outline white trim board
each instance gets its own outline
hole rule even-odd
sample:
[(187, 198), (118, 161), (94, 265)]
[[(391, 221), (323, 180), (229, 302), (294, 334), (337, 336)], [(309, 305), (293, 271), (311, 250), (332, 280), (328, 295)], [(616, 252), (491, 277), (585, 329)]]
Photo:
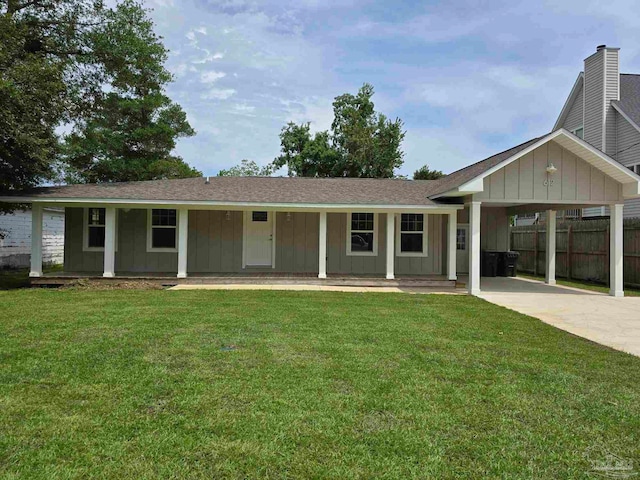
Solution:
[(174, 209), (183, 206), (187, 207), (192, 206), (196, 209), (227, 210), (300, 211), (342, 213), (353, 211), (365, 211), (405, 213), (422, 212), (426, 210), (433, 210), (440, 214), (447, 214), (464, 208), (460, 205), (451, 204), (413, 205), (364, 204), (320, 204), (286, 203), (232, 202), (197, 200), (193, 201), (117, 199), (107, 198), (60, 198), (5, 196), (0, 196), (0, 201), (10, 203), (35, 203), (63, 207), (102, 207), (106, 205), (115, 205), (119, 208), (170, 208)]

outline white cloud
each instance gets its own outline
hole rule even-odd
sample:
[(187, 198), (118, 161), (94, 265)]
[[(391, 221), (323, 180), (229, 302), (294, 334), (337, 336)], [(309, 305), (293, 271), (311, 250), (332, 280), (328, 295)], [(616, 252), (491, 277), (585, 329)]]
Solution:
[(195, 28), (193, 31), (197, 33), (199, 33), (206, 36), (207, 35), (207, 31), (206, 27), (202, 26), (201, 27)]
[(197, 64), (203, 64), (216, 60), (224, 58), (224, 53), (220, 52), (216, 52), (212, 54), (208, 49), (198, 49), (205, 53), (205, 56), (192, 61), (192, 63)]
[(214, 88), (207, 91), (202, 97), (204, 99), (221, 100), (225, 100), (237, 93), (235, 89), (218, 89)]
[(235, 114), (248, 116), (255, 117), (254, 113), (256, 109), (256, 107), (251, 105), (248, 105), (243, 103), (241, 104), (237, 104), (233, 105), (231, 112)]
[(203, 72), (200, 77), (202, 83), (213, 83), (220, 79), (225, 77), (226, 76), (226, 72), (210, 71), (206, 71), (208, 72)]

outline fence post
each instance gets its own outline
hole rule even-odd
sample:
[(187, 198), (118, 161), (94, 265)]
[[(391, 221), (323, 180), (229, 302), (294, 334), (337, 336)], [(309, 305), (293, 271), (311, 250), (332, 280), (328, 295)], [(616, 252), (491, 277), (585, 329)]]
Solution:
[(534, 232), (534, 261), (533, 272), (534, 276), (538, 276), (538, 227), (536, 224), (534, 227), (535, 231)]
[(572, 278), (572, 264), (573, 244), (573, 240), (572, 227), (570, 223), (568, 227), (567, 238), (567, 276), (570, 281)]

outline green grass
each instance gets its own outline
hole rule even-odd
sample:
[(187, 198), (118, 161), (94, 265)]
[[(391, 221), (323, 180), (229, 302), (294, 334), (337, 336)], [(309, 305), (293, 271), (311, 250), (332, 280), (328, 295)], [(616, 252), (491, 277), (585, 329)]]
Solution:
[[(601, 284), (590, 282), (575, 280), (569, 280), (558, 278), (556, 278), (556, 284), (570, 287), (605, 293), (609, 294), (609, 287)], [(544, 281), (544, 276), (538, 276), (519, 272), (517, 276), (540, 281)], [(636, 289), (626, 288), (624, 291), (626, 296), (640, 296), (640, 290)]]
[(590, 465), (584, 454), (591, 448), (602, 449), (640, 463), (640, 359), (579, 339), (538, 321), (472, 297), (310, 292), (228, 291), (96, 291), (29, 289), (0, 292), (0, 478), (52, 479), (83, 478), (373, 478), (587, 478)]

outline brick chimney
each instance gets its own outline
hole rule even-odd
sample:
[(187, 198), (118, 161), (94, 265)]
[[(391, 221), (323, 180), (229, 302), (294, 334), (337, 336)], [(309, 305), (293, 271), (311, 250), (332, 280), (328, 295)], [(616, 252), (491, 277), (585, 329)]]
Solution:
[(605, 45), (597, 46), (596, 52), (584, 60), (584, 140), (607, 154), (615, 154), (616, 148), (615, 114), (610, 102), (620, 99), (619, 48), (612, 48)]

